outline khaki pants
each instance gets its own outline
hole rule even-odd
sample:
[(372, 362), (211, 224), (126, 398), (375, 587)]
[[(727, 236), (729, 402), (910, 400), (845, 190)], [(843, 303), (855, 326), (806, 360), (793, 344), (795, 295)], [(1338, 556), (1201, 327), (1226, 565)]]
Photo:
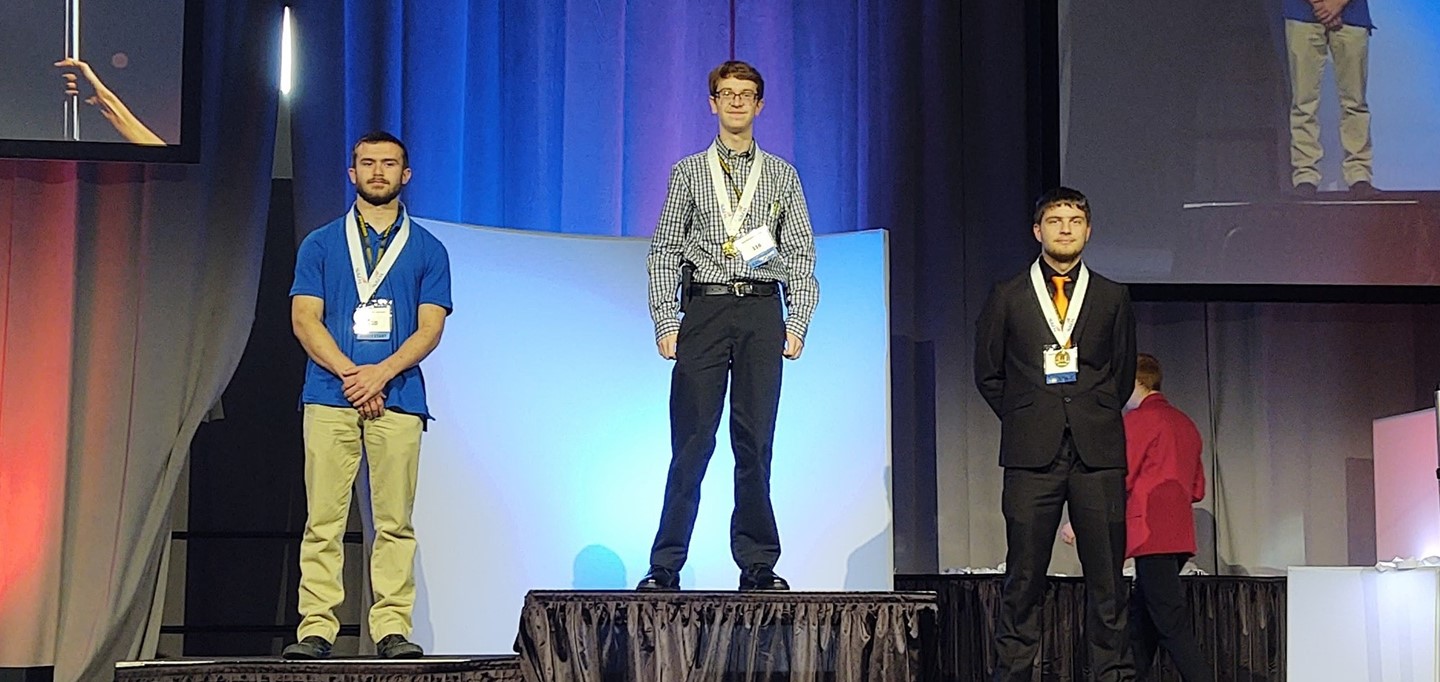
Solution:
[(375, 538), (371, 561), (371, 580), (375, 600), (369, 614), (370, 631), (375, 642), (390, 634), (410, 635), (415, 594), (414, 567), (416, 540), (411, 519), (417, 478), (422, 420), (417, 416), (388, 410), (378, 420), (362, 421), (355, 409), (308, 404), (304, 406), (305, 479), (308, 516), (300, 553), (299, 639), (316, 634), (333, 643), (340, 627), (334, 611), (344, 600), (342, 544), (353, 488), (363, 448), (369, 468)]
[(1292, 94), (1290, 113), (1292, 184), (1309, 183), (1320, 185), (1318, 164), (1323, 155), (1317, 113), (1321, 90), (1321, 79), (1327, 59), (1333, 59), (1336, 84), (1340, 102), (1340, 136), (1345, 155), (1342, 166), (1345, 184), (1352, 185), (1360, 181), (1370, 182), (1373, 175), (1373, 156), (1370, 132), (1370, 114), (1366, 97), (1368, 62), (1369, 29), (1347, 25), (1336, 31), (1329, 31), (1322, 24), (1286, 19), (1285, 26)]

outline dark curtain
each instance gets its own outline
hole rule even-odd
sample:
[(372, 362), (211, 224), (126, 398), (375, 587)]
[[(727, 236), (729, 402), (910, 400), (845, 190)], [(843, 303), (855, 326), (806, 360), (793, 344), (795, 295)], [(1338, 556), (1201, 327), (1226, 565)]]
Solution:
[[(293, 197), (291, 180), (272, 180), (272, 193), (256, 302), (256, 315), (245, 350), (223, 397), (224, 419), (209, 421), (197, 430), (192, 447), (184, 540), (185, 568), (184, 594), (172, 595), (184, 608), (183, 624), (193, 629), (184, 635), (183, 654), (190, 656), (276, 655), (293, 639), (298, 622), (299, 546), (306, 519), (302, 415), (296, 406), (303, 386), (306, 355), (291, 329), (289, 291), (294, 276), (297, 246), (294, 240)], [(351, 612), (341, 611), (344, 624), (357, 620)], [(355, 627), (342, 627), (340, 646)]]
[(701, 682), (728, 680), (868, 682), (926, 680), (935, 669), (935, 660), (925, 653), (924, 644), (933, 638), (936, 609), (933, 595), (881, 593), (796, 593), (764, 594), (708, 593), (664, 594), (624, 592), (531, 592), (524, 602), (516, 647), (526, 679), (581, 682), (643, 682), (673, 679)]
[[(1212, 576), (1190, 576), (1182, 578), (1200, 648), (1216, 671), (1216, 682), (1256, 682), (1285, 679), (1286, 609), (1285, 579)], [(941, 677), (948, 681), (988, 681), (996, 665), (995, 634), (1003, 576), (990, 575), (896, 575), (896, 589), (936, 591), (940, 608), (938, 643)], [(1041, 656), (1042, 680), (1058, 682), (1090, 678), (1084, 639), (1084, 587), (1082, 578), (1051, 577), (1044, 604)], [(1159, 651), (1150, 678), (1159, 682), (1181, 681), (1166, 652)]]

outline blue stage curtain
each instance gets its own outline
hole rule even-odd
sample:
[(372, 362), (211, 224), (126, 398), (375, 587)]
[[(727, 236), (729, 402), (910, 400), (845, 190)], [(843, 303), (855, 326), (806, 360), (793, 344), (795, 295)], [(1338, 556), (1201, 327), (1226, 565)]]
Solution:
[(415, 174), (405, 198), (417, 215), (468, 223), (597, 235), (648, 235), (654, 230), (671, 164), (708, 144), (717, 128), (707, 104), (707, 71), (729, 57), (732, 38), (739, 58), (753, 63), (767, 79), (766, 107), (756, 124), (759, 145), (795, 162), (804, 181), (817, 233), (892, 226), (919, 192), (894, 170), (902, 157), (917, 162), (921, 96), (917, 94), (927, 2), (736, 0), (733, 36), (730, 0), (530, 0), (462, 1), (300, 0), (293, 6), (298, 47), (294, 97), (295, 171), (298, 227), (305, 231), (336, 217), (354, 196), (345, 174), (352, 141), (370, 129), (389, 129), (408, 143)]

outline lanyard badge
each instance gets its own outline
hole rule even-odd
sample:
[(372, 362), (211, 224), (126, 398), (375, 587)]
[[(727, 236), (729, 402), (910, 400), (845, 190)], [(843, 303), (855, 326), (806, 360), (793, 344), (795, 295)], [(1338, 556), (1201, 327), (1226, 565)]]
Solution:
[(1088, 269), (1083, 263), (1079, 265), (1074, 293), (1068, 305), (1065, 318), (1061, 320), (1043, 280), (1038, 259), (1031, 267), (1032, 286), (1047, 323), (1056, 343), (1046, 345), (1041, 349), (1046, 384), (1074, 383), (1078, 378), (1080, 348), (1072, 343), (1072, 336), (1088, 290), (1089, 278)]
[(373, 299), (357, 307), (353, 314), (353, 327), (357, 340), (368, 341), (386, 341), (390, 339), (393, 326), (393, 301), (386, 299)]
[[(354, 325), (353, 330), (358, 340), (375, 341), (389, 340), (393, 327), (393, 301), (386, 299), (373, 299), (374, 295), (404, 249), (410, 233), (410, 223), (407, 212), (402, 208), (398, 227), (392, 226), (387, 232), (377, 253), (371, 254), (368, 234), (362, 236), (359, 231), (368, 229), (356, 210), (352, 207), (355, 222), (360, 230), (347, 230), (347, 244), (359, 303), (352, 316)], [(366, 242), (362, 254), (362, 239)]]

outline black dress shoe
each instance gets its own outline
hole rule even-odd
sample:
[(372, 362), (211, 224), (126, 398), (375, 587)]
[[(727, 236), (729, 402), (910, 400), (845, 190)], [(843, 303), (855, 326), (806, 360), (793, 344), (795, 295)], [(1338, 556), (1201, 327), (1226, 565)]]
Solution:
[(676, 591), (680, 589), (678, 574), (674, 571), (665, 568), (652, 566), (650, 570), (635, 588), (639, 591)]
[(1377, 196), (1380, 192), (1368, 181), (1361, 180), (1349, 186), (1349, 192), (1354, 196), (1358, 198), (1365, 198)]
[(790, 589), (789, 583), (775, 573), (771, 567), (760, 565), (756, 565), (741, 572), (739, 584), (739, 591), (784, 591)]
[(1318, 191), (1318, 187), (1315, 183), (1307, 182), (1295, 184), (1292, 191), (1296, 197), (1304, 199), (1313, 199), (1317, 197)]
[(377, 652), (380, 657), (388, 659), (401, 659), (418, 658), (424, 655), (423, 649), (418, 645), (407, 640), (405, 636), (398, 634), (392, 634), (384, 637), (377, 644)]
[(295, 660), (312, 660), (329, 658), (333, 644), (322, 637), (313, 635), (305, 637), (296, 643), (288, 645), (283, 651), (282, 655), (284, 659)]

